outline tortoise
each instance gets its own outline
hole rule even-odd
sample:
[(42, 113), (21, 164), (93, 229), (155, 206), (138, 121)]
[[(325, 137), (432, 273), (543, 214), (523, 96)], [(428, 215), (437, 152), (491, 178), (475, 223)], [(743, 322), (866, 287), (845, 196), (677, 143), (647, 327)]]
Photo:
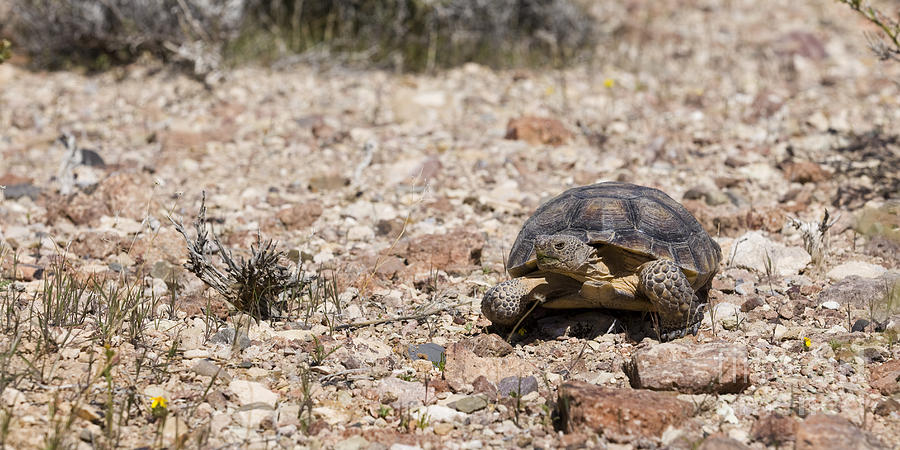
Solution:
[(510, 251), (507, 263), (508, 272), (513, 278), (498, 284), (487, 291), (482, 299), (482, 313), (494, 324), (503, 327), (515, 326), (527, 313), (534, 302), (551, 309), (596, 308), (651, 312), (658, 318), (655, 329), (660, 340), (669, 340), (697, 331), (708, 297), (708, 291), (721, 259), (721, 248), (682, 205), (658, 189), (621, 182), (604, 182), (570, 189), (542, 205), (525, 223)]

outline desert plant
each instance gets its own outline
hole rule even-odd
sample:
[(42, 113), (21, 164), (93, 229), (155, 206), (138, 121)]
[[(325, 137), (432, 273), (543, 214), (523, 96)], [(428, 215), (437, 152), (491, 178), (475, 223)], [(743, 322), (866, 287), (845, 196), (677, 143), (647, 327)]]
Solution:
[(869, 2), (862, 0), (838, 0), (838, 2), (848, 5), (852, 9), (864, 17), (869, 22), (877, 26), (880, 30), (879, 34), (867, 33), (866, 36), (870, 49), (882, 60), (889, 60), (900, 61), (900, 14), (897, 19), (891, 18), (880, 10), (872, 6)]
[[(293, 271), (278, 263), (284, 253), (277, 250), (277, 245), (271, 240), (263, 241), (257, 234), (257, 245), (251, 248), (251, 255), (249, 259), (236, 261), (229, 250), (225, 248), (213, 233), (211, 242), (209, 237), (210, 231), (205, 225), (206, 219), (205, 192), (204, 192), (198, 216), (195, 222), (196, 238), (192, 240), (182, 224), (169, 217), (175, 228), (186, 240), (189, 258), (184, 266), (202, 281), (223, 295), (229, 303), (239, 310), (258, 320), (272, 318), (278, 308), (285, 306), (281, 295), (300, 286), (302, 282), (297, 271)], [(208, 248), (214, 244), (225, 268), (224, 272), (210, 261)]]

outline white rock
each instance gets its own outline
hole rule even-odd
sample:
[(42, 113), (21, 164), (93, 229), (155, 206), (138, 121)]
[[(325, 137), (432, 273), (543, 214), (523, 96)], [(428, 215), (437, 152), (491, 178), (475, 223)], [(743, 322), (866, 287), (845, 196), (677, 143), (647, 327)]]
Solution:
[(740, 310), (740, 306), (725, 302), (716, 304), (713, 308), (707, 310), (702, 323), (708, 326), (712, 326), (712, 317), (715, 317), (716, 323), (721, 325), (724, 322), (739, 321), (742, 315)]
[(855, 275), (864, 278), (875, 278), (880, 276), (888, 270), (880, 265), (859, 261), (850, 261), (834, 267), (828, 271), (827, 276), (830, 280), (837, 281)]
[(10, 387), (6, 387), (3, 392), (1, 397), (3, 405), (11, 410), (21, 407), (26, 403), (26, 398), (22, 392), (14, 388)]
[(426, 413), (429, 423), (438, 422), (457, 422), (465, 420), (466, 414), (449, 407), (441, 405), (431, 405), (427, 407), (420, 407), (416, 412), (414, 416), (419, 421)]
[(313, 332), (310, 330), (292, 329), (290, 330), (283, 330), (274, 332), (274, 336), (289, 340), (298, 340), (302, 342), (307, 342), (313, 340)]
[[(733, 261), (733, 265), (755, 271), (760, 274), (767, 274), (770, 269), (774, 275), (782, 277), (796, 275), (812, 260), (810, 256), (802, 247), (788, 247), (765, 238), (760, 231), (752, 231), (735, 240), (729, 260)], [(771, 268), (766, 267), (771, 261)]]
[(836, 310), (840, 309), (840, 304), (836, 301), (828, 301), (821, 304), (821, 307), (831, 310)]
[(788, 330), (785, 326), (781, 324), (777, 324), (774, 329), (773, 336), (775, 340), (782, 340), (783, 338), (786, 334)]
[(188, 350), (184, 352), (184, 359), (192, 359), (209, 358), (210, 355), (208, 349), (191, 349), (193, 350)]
[(370, 226), (357, 225), (349, 229), (347, 233), (347, 238), (352, 241), (364, 241), (371, 240), (374, 236), (374, 232)]
[(348, 438), (335, 444), (333, 448), (336, 450), (357, 450), (362, 449), (368, 447), (369, 443), (366, 439), (359, 435), (357, 435)]
[(264, 403), (274, 407), (278, 400), (278, 395), (268, 389), (261, 383), (235, 379), (229, 384), (229, 388), (237, 397), (241, 405), (245, 405), (253, 403)]
[(734, 409), (728, 403), (723, 403), (716, 409), (716, 413), (725, 421), (734, 424), (738, 424), (739, 422), (735, 414)]

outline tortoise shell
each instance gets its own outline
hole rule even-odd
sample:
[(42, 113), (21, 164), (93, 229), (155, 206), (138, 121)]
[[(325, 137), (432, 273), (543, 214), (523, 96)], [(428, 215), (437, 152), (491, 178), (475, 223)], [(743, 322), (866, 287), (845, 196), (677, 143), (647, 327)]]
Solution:
[(534, 242), (538, 235), (568, 234), (592, 245), (608, 245), (652, 259), (668, 258), (692, 274), (694, 289), (706, 285), (716, 273), (721, 256), (721, 248), (711, 238), (692, 214), (679, 203), (658, 189), (618, 182), (605, 182), (570, 189), (542, 205), (525, 223), (510, 252), (507, 264), (510, 275), (518, 277), (536, 270)]

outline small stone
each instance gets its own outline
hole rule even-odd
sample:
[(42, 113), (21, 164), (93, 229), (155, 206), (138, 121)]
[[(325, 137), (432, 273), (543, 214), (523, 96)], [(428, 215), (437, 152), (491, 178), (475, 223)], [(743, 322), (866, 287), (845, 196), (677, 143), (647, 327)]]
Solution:
[(233, 377), (226, 371), (210, 361), (206, 359), (202, 359), (195, 362), (191, 368), (192, 371), (198, 375), (211, 377), (215, 376), (218, 378), (230, 383)]
[(743, 450), (751, 448), (736, 440), (722, 434), (714, 434), (703, 440), (697, 450)]
[(502, 398), (511, 396), (513, 393), (520, 397), (524, 396), (532, 392), (536, 392), (538, 388), (537, 380), (534, 376), (522, 377), (512, 376), (501, 379), (498, 385), (498, 395)]
[(851, 332), (861, 332), (865, 331), (867, 327), (872, 323), (865, 319), (859, 319), (854, 322), (854, 323), (851, 328)]
[[(407, 408), (421, 404), (426, 400), (426, 394), (424, 384), (416, 382), (405, 381), (395, 377), (389, 377), (381, 380), (377, 386), (376, 391), (381, 402), (388, 404), (395, 408)], [(433, 388), (429, 387), (427, 397), (434, 398), (435, 393)]]
[(742, 312), (748, 312), (766, 304), (761, 296), (753, 296), (744, 301), (740, 308)]
[(820, 306), (825, 309), (834, 310), (839, 310), (841, 306), (837, 301), (825, 301), (827, 302), (823, 302)]
[(506, 139), (517, 140), (523, 140), (533, 145), (545, 144), (543, 145), (559, 146), (569, 141), (572, 137), (572, 133), (559, 121), (555, 119), (529, 116), (524, 116), (509, 121), (507, 125)]
[(282, 209), (275, 215), (287, 229), (305, 229), (312, 225), (323, 213), (323, 207), (319, 202), (313, 201), (292, 206)]
[(817, 450), (832, 449), (836, 450), (851, 449), (890, 449), (872, 433), (862, 430), (847, 419), (836, 415), (813, 414), (797, 426), (795, 450)]
[(827, 272), (827, 277), (832, 280), (838, 281), (852, 276), (856, 276), (862, 278), (878, 278), (888, 270), (880, 265), (859, 261), (849, 261), (834, 267)]
[(874, 408), (874, 413), (880, 416), (889, 416), (893, 414), (900, 414), (900, 402), (892, 398), (882, 398)]
[(797, 420), (792, 417), (782, 415), (778, 413), (769, 413), (760, 417), (753, 425), (750, 432), (753, 440), (760, 442), (767, 446), (774, 446), (779, 447), (794, 441), (797, 424)]
[(689, 418), (694, 411), (690, 404), (666, 393), (644, 390), (618, 389), (600, 387), (579, 381), (565, 382), (560, 388), (558, 404), (561, 424), (567, 433), (583, 430), (602, 434), (605, 438), (615, 442), (629, 442), (639, 439), (659, 439), (667, 428), (671, 426), (676, 427)]
[(434, 343), (424, 343), (426, 344), (414, 345), (410, 345), (408, 354), (409, 354), (410, 359), (414, 360), (424, 359), (436, 364), (439, 364), (444, 359), (445, 351), (443, 347)]
[(4, 190), (0, 190), (6, 200), (16, 200), (24, 197), (28, 197), (33, 201), (37, 200), (42, 192), (41, 188), (29, 183), (21, 183), (15, 184), (6, 185)]
[(361, 436), (357, 435), (348, 438), (335, 444), (333, 448), (336, 450), (359, 450), (367, 448), (370, 442)]
[(811, 259), (810, 255), (801, 247), (788, 247), (770, 240), (758, 231), (750, 231), (734, 241), (731, 254), (731, 259), (734, 266), (745, 268), (764, 275), (771, 271), (773, 275), (784, 277), (796, 275), (807, 266)]
[(452, 423), (443, 422), (439, 423), (433, 425), (433, 429), (436, 435), (441, 436), (449, 434), (455, 427)]
[(894, 359), (871, 368), (869, 378), (869, 382), (871, 386), (879, 391), (886, 396), (890, 396), (900, 392), (900, 359)]
[(713, 343), (698, 345), (688, 345), (677, 342), (670, 342), (636, 350), (626, 368), (632, 387), (656, 390), (674, 390), (685, 393), (740, 393), (750, 384), (749, 373), (749, 357), (747, 348), (742, 345), (733, 345), (722, 343)]
[(448, 404), (448, 406), (464, 413), (469, 414), (487, 407), (488, 403), (485, 399), (480, 396), (468, 396)]
[(508, 355), (513, 352), (513, 347), (507, 341), (497, 334), (491, 333), (489, 334), (480, 334), (466, 341), (466, 345), (470, 347), (474, 354), (481, 357), (502, 357)]
[(497, 387), (483, 376), (480, 376), (472, 382), (473, 392), (486, 395), (490, 399), (496, 399), (498, 395), (498, 391)]
[[(210, 338), (210, 342), (217, 344), (231, 345), (235, 343), (235, 328), (223, 328), (217, 332)], [(238, 337), (236, 345), (237, 349), (243, 350), (250, 346), (250, 340), (245, 331), (241, 331)]]
[(521, 376), (526, 377), (535, 372), (534, 367), (526, 361), (512, 354), (501, 358), (497, 357), (479, 357), (462, 342), (458, 342), (449, 346), (446, 350), (446, 359), (444, 375), (448, 381), (470, 384), (480, 376), (484, 376), (488, 381), (497, 382), (508, 376)]
[(274, 407), (278, 400), (279, 395), (271, 391), (262, 383), (235, 379), (229, 383), (229, 388), (237, 397), (241, 405), (245, 405), (257, 403), (262, 403)]
[(851, 275), (823, 289), (817, 297), (817, 302), (821, 304), (827, 302), (843, 303), (850, 302), (856, 307), (867, 308), (885, 299), (887, 289), (893, 286), (900, 286), (900, 275), (895, 272), (887, 272), (876, 278), (867, 278)]

